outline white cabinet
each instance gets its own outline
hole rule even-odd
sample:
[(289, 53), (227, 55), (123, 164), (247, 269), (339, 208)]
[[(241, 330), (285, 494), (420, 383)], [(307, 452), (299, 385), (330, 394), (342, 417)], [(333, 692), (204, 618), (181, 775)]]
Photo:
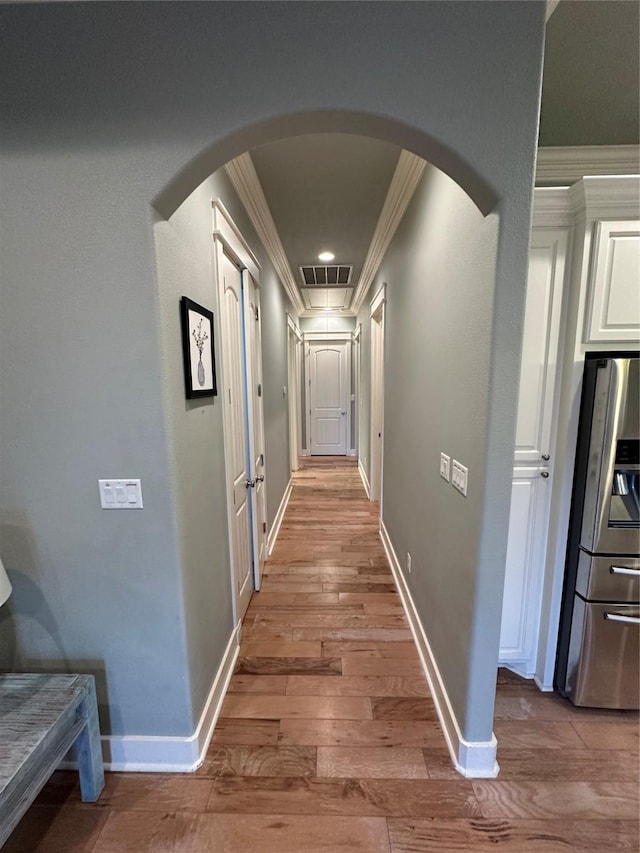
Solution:
[(585, 326), (585, 343), (602, 342), (636, 342), (640, 340), (640, 222), (632, 220), (600, 221), (595, 222), (593, 257), (589, 278), (589, 300)]
[(537, 645), (544, 578), (550, 502), (550, 476), (555, 429), (562, 303), (569, 228), (534, 228), (531, 242), (524, 327), (509, 533), (505, 577), (499, 660), (528, 677), (535, 672)]

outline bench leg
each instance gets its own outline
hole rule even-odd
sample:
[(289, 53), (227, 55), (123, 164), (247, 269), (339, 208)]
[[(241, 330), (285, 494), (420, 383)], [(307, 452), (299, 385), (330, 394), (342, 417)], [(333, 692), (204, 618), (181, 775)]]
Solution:
[(80, 714), (85, 721), (85, 725), (76, 741), (76, 753), (79, 772), (82, 802), (93, 802), (97, 801), (104, 786), (104, 773), (96, 696), (94, 691), (90, 691), (80, 706)]

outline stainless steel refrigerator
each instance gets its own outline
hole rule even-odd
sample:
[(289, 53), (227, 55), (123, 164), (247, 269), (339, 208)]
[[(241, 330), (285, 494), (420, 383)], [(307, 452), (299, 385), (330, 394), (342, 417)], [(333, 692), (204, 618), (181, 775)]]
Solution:
[(639, 490), (640, 468), (640, 359), (637, 352), (623, 356), (605, 357), (597, 353), (586, 356), (581, 406), (555, 681), (557, 689), (576, 705), (601, 708), (636, 709), (640, 706), (640, 509)]

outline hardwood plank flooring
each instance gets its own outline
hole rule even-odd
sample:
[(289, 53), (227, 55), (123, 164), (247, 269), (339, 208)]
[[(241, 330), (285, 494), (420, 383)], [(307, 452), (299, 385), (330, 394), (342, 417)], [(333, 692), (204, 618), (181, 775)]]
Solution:
[(532, 683), (499, 669), (494, 722), (501, 773), (497, 780), (465, 780), (454, 769), (378, 534), (378, 507), (366, 500), (354, 459), (323, 457), (302, 460), (274, 553), (266, 565), (261, 592), (254, 595), (243, 624), (240, 653), (204, 763), (193, 775), (109, 773), (99, 804), (82, 804), (76, 774), (56, 773), (6, 844), (2, 853), (241, 853), (438, 853), (452, 851), (523, 853), (638, 851), (638, 714), (578, 709), (558, 696), (540, 693)]

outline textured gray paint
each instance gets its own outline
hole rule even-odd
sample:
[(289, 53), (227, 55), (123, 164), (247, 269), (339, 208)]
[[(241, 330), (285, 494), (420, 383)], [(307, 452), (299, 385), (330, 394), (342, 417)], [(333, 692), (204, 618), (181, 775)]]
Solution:
[(233, 627), (232, 618), (221, 396), (190, 401), (185, 399), (180, 327), (178, 315), (180, 297), (184, 295), (214, 311), (216, 358), (219, 369), (222, 348), (213, 255), (211, 200), (220, 198), (262, 266), (260, 272), (263, 339), (265, 426), (268, 516), (271, 520), (282, 498), (288, 479), (286, 408), (281, 391), (283, 351), (285, 359), (286, 322), (281, 285), (224, 170), (217, 171), (188, 198), (168, 222), (159, 220), (155, 228), (164, 364), (164, 387), (170, 389), (166, 401), (170, 427), (170, 457), (175, 481), (191, 693), (196, 716), (193, 721), (194, 729)]
[[(487, 440), (487, 488), (474, 593), (473, 669), (464, 712), (469, 737), (491, 730), (491, 674), (498, 643), (481, 631), (483, 617), (495, 620), (500, 580), (488, 570), (484, 542), (504, 543), (529, 224), (543, 32), (544, 3), (165, 3), (139, 4), (51, 4), (0, 6), (1, 212), (1, 385), (2, 525), (11, 528), (10, 569), (25, 579), (13, 606), (23, 611), (14, 660), (84, 660), (104, 669), (112, 731), (133, 734), (187, 734), (201, 709), (190, 706), (191, 683), (202, 683), (223, 649), (211, 648), (206, 670), (196, 676), (188, 667), (187, 637), (193, 636), (182, 598), (182, 557), (178, 527), (180, 494), (170, 458), (170, 395), (178, 393), (162, 376), (158, 338), (161, 320), (154, 255), (152, 201), (168, 216), (209, 175), (229, 158), (288, 132), (347, 130), (378, 135), (454, 172), (486, 212), (499, 198), (501, 215), (488, 401), (492, 419)], [(103, 513), (97, 507), (96, 478), (121, 474), (142, 476), (146, 502), (143, 512)], [(469, 670), (468, 649), (453, 647), (450, 666)], [(209, 618), (225, 619), (223, 604)]]
[(640, 140), (640, 5), (634, 0), (591, 0), (587, 2), (562, 1), (547, 24), (539, 145), (546, 146), (638, 144)]
[[(428, 168), (383, 263), (379, 279), (387, 281), (385, 328), (385, 402), (383, 499), (384, 521), (402, 565), (407, 551), (412, 554), (412, 573), (406, 576), (458, 719), (465, 719), (479, 558), (478, 551), (483, 512), (487, 435), (487, 400), (490, 377), (491, 323), (498, 216), (484, 217), (456, 184), (432, 166)], [(468, 497), (464, 498), (439, 477), (439, 451), (444, 451), (470, 468)], [(484, 624), (484, 641), (497, 640), (491, 618)], [(492, 557), (500, 563), (502, 542)], [(498, 615), (502, 601), (496, 601)]]

